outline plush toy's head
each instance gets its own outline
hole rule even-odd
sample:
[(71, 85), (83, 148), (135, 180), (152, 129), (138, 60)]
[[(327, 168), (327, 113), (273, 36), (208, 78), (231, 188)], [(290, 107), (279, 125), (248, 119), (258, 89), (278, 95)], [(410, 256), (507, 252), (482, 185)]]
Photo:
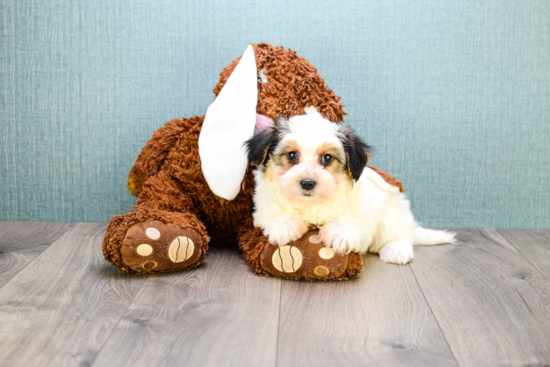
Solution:
[(243, 55), (228, 65), (220, 74), (220, 79), (214, 89), (216, 98), (207, 111), (199, 139), (199, 148), (202, 172), (212, 192), (218, 196), (227, 200), (233, 200), (239, 192), (248, 164), (244, 143), (256, 133), (270, 126), (277, 117), (289, 118), (298, 115), (304, 115), (306, 107), (315, 107), (323, 117), (333, 122), (341, 122), (345, 113), (338, 97), (331, 89), (327, 87), (314, 66), (304, 59), (297, 56), (294, 51), (262, 43), (257, 45), (251, 44)]
[[(318, 73), (316, 68), (304, 58), (297, 56), (296, 52), (289, 49), (285, 50), (282, 46), (275, 47), (265, 43), (252, 45), (255, 58), (258, 77), (257, 76), (258, 99), (256, 112), (273, 120), (281, 116), (288, 118), (297, 115), (303, 115), (305, 107), (315, 107), (324, 117), (333, 122), (342, 122), (345, 114), (343, 106), (339, 103), (340, 99), (325, 83)], [(220, 79), (213, 91), (217, 97), (241, 58), (241, 56), (229, 64), (220, 74)]]

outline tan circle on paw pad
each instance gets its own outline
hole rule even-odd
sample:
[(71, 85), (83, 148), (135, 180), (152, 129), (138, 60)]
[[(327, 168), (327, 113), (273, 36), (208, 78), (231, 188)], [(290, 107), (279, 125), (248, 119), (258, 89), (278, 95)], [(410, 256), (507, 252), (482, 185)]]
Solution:
[(158, 229), (151, 227), (149, 228), (147, 228), (145, 232), (146, 232), (147, 237), (148, 237), (151, 239), (155, 240), (159, 238), (160, 238), (160, 232)]
[(146, 256), (150, 255), (153, 251), (153, 247), (147, 244), (142, 244), (137, 247), (136, 252), (141, 256)]
[(322, 259), (326, 259), (327, 260), (332, 258), (335, 254), (333, 249), (331, 248), (324, 247), (319, 250), (319, 255)]
[(318, 266), (314, 269), (314, 273), (319, 276), (325, 276), (329, 274), (329, 270), (327, 267), (323, 266), (319, 265), (321, 266)]
[(283, 246), (278, 249), (273, 253), (272, 260), (273, 266), (279, 271), (287, 273), (291, 273), (298, 270), (302, 264), (303, 259), (302, 254), (296, 247), (290, 246)]
[(190, 258), (193, 255), (195, 247), (193, 241), (187, 237), (181, 236), (175, 239), (171, 244), (169, 248), (169, 256), (172, 262), (176, 263), (183, 262)]
[(149, 261), (142, 264), (142, 268), (146, 270), (150, 270), (156, 267), (157, 265), (158, 264), (154, 261)]
[(320, 243), (321, 241), (321, 240), (318, 234), (316, 234), (309, 237), (309, 242), (315, 244)]

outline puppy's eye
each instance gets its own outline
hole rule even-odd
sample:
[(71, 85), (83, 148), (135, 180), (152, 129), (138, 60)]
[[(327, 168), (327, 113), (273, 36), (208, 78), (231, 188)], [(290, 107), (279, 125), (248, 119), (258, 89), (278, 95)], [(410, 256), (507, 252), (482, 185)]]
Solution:
[(321, 159), (321, 163), (326, 166), (328, 166), (333, 160), (333, 156), (329, 154), (324, 154)]
[(293, 152), (295, 151), (287, 153), (287, 157), (290, 163), (292, 164), (297, 163), (298, 159), (298, 155), (297, 152)]

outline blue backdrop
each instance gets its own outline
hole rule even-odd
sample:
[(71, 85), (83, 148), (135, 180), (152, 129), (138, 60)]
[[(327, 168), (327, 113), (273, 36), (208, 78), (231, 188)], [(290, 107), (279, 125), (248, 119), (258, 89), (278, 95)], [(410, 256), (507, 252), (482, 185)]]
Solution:
[(245, 51), (248, 42), (265, 42), (292, 48), (313, 63), (347, 107), (348, 119), (376, 149), (372, 163), (403, 181), (417, 219), (428, 227), (550, 228), (550, 2), (545, 0), (417, 1), (329, 1), (325, 0), (279, 1), (222, 0), (208, 1), (110, 1), (5, 1), (1, 2), (0, 23), (0, 220), (108, 221), (113, 215), (130, 211), (136, 200), (126, 190), (126, 176), (133, 162), (153, 131), (170, 119), (204, 114), (213, 97), (212, 89), (222, 68)]

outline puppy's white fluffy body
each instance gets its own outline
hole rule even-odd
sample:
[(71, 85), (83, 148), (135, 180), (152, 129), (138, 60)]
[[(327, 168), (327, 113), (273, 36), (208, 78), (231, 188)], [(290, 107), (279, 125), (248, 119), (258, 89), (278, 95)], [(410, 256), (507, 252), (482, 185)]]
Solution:
[[(254, 199), (255, 206), (254, 225), (261, 228), (272, 244), (283, 246), (302, 237), (308, 230), (308, 225), (315, 225), (320, 228), (320, 239), (328, 246), (332, 247), (336, 253), (363, 252), (378, 252), (383, 261), (399, 264), (406, 264), (414, 257), (413, 244), (430, 245), (455, 242), (454, 233), (425, 229), (417, 224), (410, 209), (410, 203), (399, 189), (389, 184), (373, 170), (365, 166), (367, 157), (366, 146), (352, 146), (359, 141), (347, 126), (333, 123), (323, 118), (314, 108), (306, 110), (306, 115), (296, 116), (278, 126), (271, 139), (264, 139), (265, 146), (264, 162), (255, 162), (262, 167), (254, 171), (256, 184)], [(355, 156), (364, 154), (364, 161)], [(362, 166), (353, 168), (352, 163), (356, 165), (362, 162)]]

